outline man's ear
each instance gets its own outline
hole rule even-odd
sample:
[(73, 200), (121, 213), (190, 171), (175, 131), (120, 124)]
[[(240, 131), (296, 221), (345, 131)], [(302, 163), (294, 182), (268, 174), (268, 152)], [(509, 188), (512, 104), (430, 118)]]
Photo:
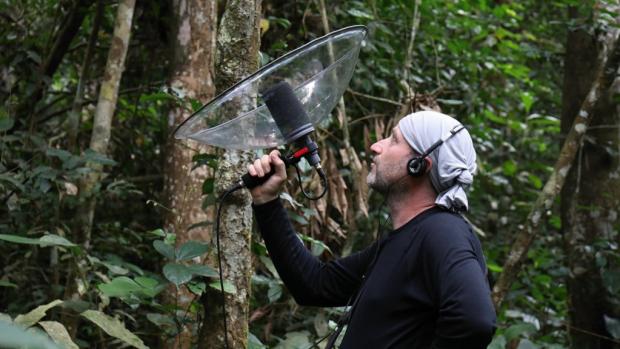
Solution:
[(431, 170), (433, 165), (433, 161), (431, 157), (429, 156), (428, 156), (424, 158), (425, 163), (426, 161), (426, 166), (425, 173), (430, 173)]

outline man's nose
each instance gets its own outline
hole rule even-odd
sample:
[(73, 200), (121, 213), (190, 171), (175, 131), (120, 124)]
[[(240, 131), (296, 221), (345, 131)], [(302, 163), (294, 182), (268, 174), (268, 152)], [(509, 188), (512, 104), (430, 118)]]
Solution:
[(374, 143), (370, 146), (370, 151), (375, 154), (380, 154), (382, 150), (381, 144), (380, 146), (381, 141), (378, 141)]

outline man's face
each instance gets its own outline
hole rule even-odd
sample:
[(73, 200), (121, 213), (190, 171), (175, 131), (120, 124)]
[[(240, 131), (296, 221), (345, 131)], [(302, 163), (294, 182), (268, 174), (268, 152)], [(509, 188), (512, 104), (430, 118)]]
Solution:
[(394, 127), (390, 137), (381, 140), (371, 145), (370, 149), (374, 156), (369, 173), (367, 177), (367, 182), (370, 187), (385, 195), (389, 190), (390, 186), (400, 180), (407, 175), (407, 163), (413, 156), (413, 152), (409, 145), (403, 137), (399, 127)]

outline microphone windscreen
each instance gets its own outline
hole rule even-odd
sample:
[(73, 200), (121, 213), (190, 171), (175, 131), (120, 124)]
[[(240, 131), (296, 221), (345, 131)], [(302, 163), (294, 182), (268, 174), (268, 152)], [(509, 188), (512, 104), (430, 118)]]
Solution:
[(301, 103), (295, 95), (291, 86), (286, 81), (282, 81), (274, 85), (263, 91), (262, 96), (271, 114), (275, 121), (278, 128), (281, 132), (287, 143), (291, 143), (302, 136), (306, 135), (315, 130), (314, 129)]

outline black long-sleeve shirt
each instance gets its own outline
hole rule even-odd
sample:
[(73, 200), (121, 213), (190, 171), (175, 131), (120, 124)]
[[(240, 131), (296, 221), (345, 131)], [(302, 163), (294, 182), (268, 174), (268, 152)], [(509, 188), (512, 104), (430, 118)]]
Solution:
[(427, 210), (366, 249), (346, 257), (325, 263), (312, 255), (296, 235), (279, 199), (254, 207), (256, 219), (270, 255), (281, 278), (299, 304), (318, 306), (344, 306), (358, 291), (365, 273), (369, 272), (363, 285), (358, 302), (353, 311), (341, 348), (351, 349), (362, 348), (437, 348), (486, 348), (493, 335), (496, 317), (485, 275), (486, 267), (480, 243), (468, 224), (461, 216), (437, 207)]

